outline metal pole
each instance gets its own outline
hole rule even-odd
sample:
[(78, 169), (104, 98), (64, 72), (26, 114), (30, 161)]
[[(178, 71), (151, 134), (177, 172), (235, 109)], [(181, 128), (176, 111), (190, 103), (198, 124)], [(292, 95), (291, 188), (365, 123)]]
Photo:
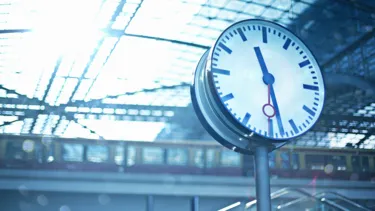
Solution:
[(199, 211), (199, 198), (198, 196), (194, 196), (192, 199), (192, 201), (191, 206), (192, 204), (191, 208), (191, 211)]
[(255, 165), (256, 187), (257, 209), (259, 211), (271, 211), (270, 189), (269, 165), (268, 160), (268, 148), (265, 146), (258, 146), (257, 148), (256, 146), (255, 159)]
[(153, 211), (154, 209), (154, 199), (152, 195), (148, 195), (147, 198), (146, 210), (149, 211)]

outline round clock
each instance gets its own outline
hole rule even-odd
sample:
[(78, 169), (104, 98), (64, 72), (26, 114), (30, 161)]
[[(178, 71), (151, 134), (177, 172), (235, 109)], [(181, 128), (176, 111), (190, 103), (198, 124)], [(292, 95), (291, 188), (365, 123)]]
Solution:
[(211, 135), (222, 144), (234, 150), (247, 153), (252, 152), (254, 145), (264, 144), (281, 143), (301, 135), (308, 131), (319, 118), (324, 104), (325, 90), (322, 74), (319, 66), (314, 56), (305, 44), (295, 35), (287, 29), (268, 20), (243, 20), (232, 25), (223, 32), (216, 41), (212, 48), (203, 55), (196, 69), (193, 85), (191, 89), (192, 102), (199, 119)]

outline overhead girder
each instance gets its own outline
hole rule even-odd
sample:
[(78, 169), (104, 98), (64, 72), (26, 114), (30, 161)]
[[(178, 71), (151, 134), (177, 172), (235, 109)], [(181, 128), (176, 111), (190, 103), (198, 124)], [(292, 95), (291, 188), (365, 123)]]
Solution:
[(368, 32), (362, 36), (354, 42), (341, 51), (326, 62), (322, 65), (323, 69), (326, 68), (327, 68), (334, 64), (341, 59), (346, 56), (350, 53), (354, 51), (359, 47), (371, 39), (375, 37), (375, 31), (373, 28), (372, 30)]
[(136, 121), (160, 121), (164, 122), (168, 121), (173, 117), (175, 113), (184, 108), (165, 106), (149, 106), (135, 105), (101, 104), (100, 106), (96, 106), (81, 104), (77, 105), (72, 103), (67, 105), (54, 106), (46, 105), (41, 106), (37, 104), (21, 104), (22, 108), (17, 104), (13, 104), (9, 103), (1, 106), (0, 115), (17, 116), (24, 116), (27, 118), (36, 118), (40, 114), (51, 115), (49, 114), (62, 115), (74, 119), (103, 119), (123, 120)]
[(375, 94), (375, 86), (374, 82), (371, 81), (362, 77), (344, 74), (334, 73), (323, 73), (325, 83), (328, 87), (331, 86), (350, 86), (367, 92), (370, 94)]

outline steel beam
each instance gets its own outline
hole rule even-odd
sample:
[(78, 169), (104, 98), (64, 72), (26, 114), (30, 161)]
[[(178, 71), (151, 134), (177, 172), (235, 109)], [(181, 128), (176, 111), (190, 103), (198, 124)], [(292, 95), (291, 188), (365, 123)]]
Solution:
[(31, 30), (29, 29), (2, 29), (4, 30), (0, 30), (0, 34), (15, 33), (20, 33), (31, 32)]
[(375, 85), (373, 82), (362, 77), (344, 74), (330, 73), (325, 73), (323, 74), (324, 76), (325, 82), (329, 87), (329, 85), (333, 86), (338, 85), (348, 85), (362, 90), (367, 91), (371, 94), (375, 94)]
[(6, 122), (4, 122), (4, 123), (0, 125), (0, 129), (2, 127), (6, 127), (4, 126), (10, 125), (14, 123), (19, 121), (23, 121), (25, 118), (24, 117), (20, 117), (17, 119), (12, 121)]
[(360, 1), (344, 0), (338, 0), (339, 3), (346, 5), (350, 7), (358, 9), (364, 12), (369, 14), (369, 16), (375, 11), (375, 7), (369, 4), (365, 4), (364, 1)]
[(102, 45), (104, 41), (104, 38), (102, 38), (98, 43), (94, 51), (90, 57), (89, 61), (87, 62), (84, 70), (80, 76), (78, 80), (78, 82), (75, 86), (72, 93), (69, 98), (68, 102), (71, 102), (73, 98), (81, 84), (83, 79), (84, 79), (86, 74), (90, 68), (91, 65), (93, 61), (98, 53), (100, 48)]
[(348, 46), (343, 50), (330, 59), (325, 63), (321, 66), (324, 68), (322, 69), (327, 68), (332, 65), (337, 61), (338, 61), (344, 57), (347, 56), (348, 53), (353, 51), (355, 50), (364, 43), (368, 41), (375, 36), (375, 30), (371, 30), (371, 31), (365, 34), (359, 39)]
[(182, 87), (188, 87), (191, 85), (187, 83), (181, 83), (179, 84), (167, 86), (162, 86), (154, 88), (147, 89), (143, 89), (136, 91), (123, 93), (123, 94), (114, 95), (110, 95), (103, 98), (98, 99), (94, 99), (84, 102), (87, 103), (100, 103), (105, 99), (114, 99), (123, 96), (129, 96), (141, 93), (150, 93), (162, 90), (167, 90), (174, 89)]
[(184, 45), (186, 46), (198, 48), (206, 50), (210, 48), (209, 46), (202, 45), (189, 42), (182, 41), (178, 40), (168, 39), (159, 37), (149, 36), (138, 34), (126, 33), (122, 31), (114, 30), (110, 31), (107, 32), (111, 35), (118, 36), (126, 36), (139, 38), (148, 39), (159, 41), (167, 42), (175, 44)]
[(356, 143), (356, 146), (360, 146), (363, 142), (369, 138), (370, 138), (371, 135), (375, 135), (375, 127), (371, 129), (370, 129), (366, 135), (365, 133), (365, 135), (362, 139), (357, 142), (359, 143)]
[[(163, 122), (170, 121), (176, 112), (186, 112), (185, 107), (161, 106), (133, 105), (105, 104), (96, 105), (92, 104), (79, 103), (75, 102), (67, 105), (53, 106), (47, 105), (43, 107), (32, 107), (34, 110), (30, 109), (29, 106), (20, 108), (15, 104), (1, 108), (0, 115), (17, 116), (22, 116), (26, 118), (35, 118), (40, 114), (44, 114), (48, 115), (52, 113), (64, 116), (71, 120), (78, 119), (110, 119), (117, 120), (140, 121), (161, 121)], [(31, 105), (35, 106), (39, 105)]]
[(33, 104), (40, 105), (41, 101), (39, 99), (35, 98), (30, 98), (23, 94), (21, 94), (14, 90), (9, 89), (1, 85), (0, 84), (0, 89), (1, 89), (5, 90), (7, 94), (13, 94), (17, 96), (17, 98), (6, 98), (0, 97), (0, 104)]
[[(116, 19), (120, 14), (126, 2), (126, 0), (122, 0), (117, 7), (113, 15), (112, 16), (110, 23), (114, 23), (116, 20)], [(102, 68), (107, 63), (110, 57), (111, 56), (120, 40), (121, 35), (119, 35), (117, 40), (114, 44), (113, 47), (107, 56), (105, 60), (102, 65)], [(88, 94), (91, 90), (95, 83), (98, 77), (101, 73), (101, 71), (99, 71), (99, 72), (95, 77), (88, 90), (84, 98), (86, 98)], [(143, 2), (143, 0), (139, 4), (132, 16), (130, 20), (125, 27), (123, 31), (124, 32), (131, 22), (134, 16), (137, 12)], [(110, 28), (112, 27), (110, 26), (108, 26), (105, 32), (111, 36), (111, 33), (107, 33), (114, 30)]]

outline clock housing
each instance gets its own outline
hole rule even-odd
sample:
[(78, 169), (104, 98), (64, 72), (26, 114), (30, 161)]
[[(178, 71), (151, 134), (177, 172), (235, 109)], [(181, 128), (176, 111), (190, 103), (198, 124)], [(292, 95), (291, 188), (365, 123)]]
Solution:
[[(198, 65), (192, 90), (192, 98), (194, 107), (202, 123), (211, 135), (215, 133), (215, 139), (221, 139), (220, 144), (224, 142), (241, 149), (248, 150), (251, 144), (264, 144), (281, 143), (301, 135), (308, 131), (317, 121), (323, 108), (325, 93), (324, 80), (319, 66), (313, 54), (299, 38), (287, 29), (275, 23), (262, 20), (252, 19), (238, 22), (227, 28), (219, 37), (211, 49), (203, 55)], [(231, 133), (236, 134), (236, 140), (230, 140), (214, 129), (219, 123), (222, 131), (227, 130), (227, 134)], [(206, 121), (215, 115), (215, 121)], [(205, 105), (199, 105), (201, 100), (206, 101)], [(195, 94), (202, 91), (200, 97)]]

